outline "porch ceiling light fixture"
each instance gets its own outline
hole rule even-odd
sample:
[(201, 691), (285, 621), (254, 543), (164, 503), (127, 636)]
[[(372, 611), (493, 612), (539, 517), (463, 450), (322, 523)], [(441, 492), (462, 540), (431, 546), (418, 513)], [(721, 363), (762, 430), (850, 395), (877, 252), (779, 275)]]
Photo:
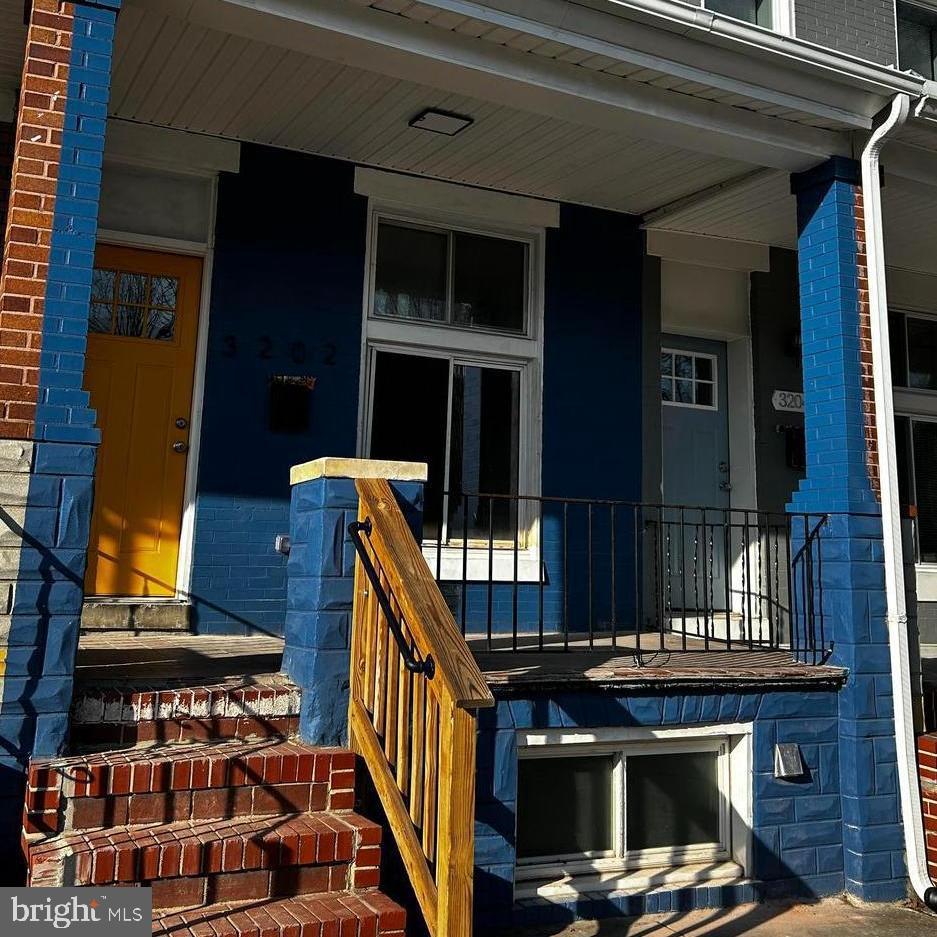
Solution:
[(470, 126), (474, 121), (470, 117), (436, 109), (430, 108), (424, 110), (411, 119), (409, 123), (410, 127), (448, 136), (454, 136)]

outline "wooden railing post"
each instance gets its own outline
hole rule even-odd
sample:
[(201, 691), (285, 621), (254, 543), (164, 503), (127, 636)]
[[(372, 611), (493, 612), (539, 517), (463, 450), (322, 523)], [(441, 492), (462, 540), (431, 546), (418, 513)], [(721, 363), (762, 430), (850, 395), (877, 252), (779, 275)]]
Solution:
[(439, 747), (439, 778), (438, 837), (436, 874), (438, 894), (438, 934), (447, 937), (468, 937), (472, 932), (474, 853), (476, 721), (470, 713), (453, 705), (450, 698), (440, 706)]

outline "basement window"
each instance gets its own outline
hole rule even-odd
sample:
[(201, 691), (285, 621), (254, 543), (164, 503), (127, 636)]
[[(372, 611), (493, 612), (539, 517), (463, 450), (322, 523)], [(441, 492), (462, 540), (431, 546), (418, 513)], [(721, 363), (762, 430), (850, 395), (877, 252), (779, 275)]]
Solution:
[(733, 810), (744, 811), (732, 803), (731, 755), (737, 741), (724, 734), (705, 736), (580, 744), (534, 745), (519, 748), (517, 804), (517, 844), (518, 879), (547, 879), (555, 875), (604, 873), (644, 868), (668, 868), (692, 864), (728, 862), (733, 858)]

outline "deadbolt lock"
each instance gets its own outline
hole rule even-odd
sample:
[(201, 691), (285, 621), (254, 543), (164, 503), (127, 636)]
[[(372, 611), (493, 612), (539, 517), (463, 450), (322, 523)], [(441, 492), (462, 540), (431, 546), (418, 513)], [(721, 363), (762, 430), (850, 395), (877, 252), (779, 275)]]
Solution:
[(172, 450), (177, 453), (184, 453), (189, 449), (186, 443), (180, 440), (176, 440), (172, 445)]
[(186, 429), (188, 426), (188, 420), (183, 417), (178, 417), (175, 421), (175, 426), (179, 429)]

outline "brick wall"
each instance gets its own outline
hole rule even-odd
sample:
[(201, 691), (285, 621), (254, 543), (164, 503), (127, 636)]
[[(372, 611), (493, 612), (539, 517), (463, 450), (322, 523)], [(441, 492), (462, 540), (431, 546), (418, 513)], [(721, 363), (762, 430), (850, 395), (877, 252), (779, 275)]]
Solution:
[(856, 256), (859, 315), (859, 352), (866, 453), (866, 463), (870, 484), (877, 501), (881, 497), (880, 486), (877, 431), (873, 371), (871, 317), (869, 298), (868, 263), (865, 232), (864, 201), (861, 188), (855, 187), (855, 221), (857, 252)]
[(833, 50), (885, 65), (897, 63), (894, 0), (795, 0), (795, 31), (798, 38), (819, 44)]
[[(679, 694), (674, 691), (636, 695), (598, 691), (497, 701), (496, 708), (479, 711), (478, 770), (476, 791), (475, 904), (478, 927), (556, 923), (574, 919), (710, 908), (772, 898), (838, 894), (844, 887), (843, 824), (841, 802), (838, 703), (836, 691), (808, 691), (798, 688), (795, 692)], [(514, 905), (517, 783), (517, 731), (531, 729), (693, 725), (719, 723), (752, 722), (753, 866), (745, 871), (756, 885), (655, 889), (649, 894), (589, 893), (568, 904), (530, 900)], [(804, 778), (788, 781), (774, 778), (774, 742), (798, 742), (808, 770)]]
[(15, 134), (15, 124), (0, 121), (0, 230), (5, 232), (8, 212), (10, 189), (10, 184), (13, 165), (13, 157)]
[(41, 334), (62, 133), (64, 127), (73, 23), (73, 6), (53, 0), (34, 0), (28, 32), (20, 95), (5, 238), (5, 252), (0, 280), (0, 436), (7, 438), (30, 438), (33, 432), (38, 395)]
[(918, 740), (918, 763), (924, 820), (927, 864), (931, 879), (937, 884), (937, 732), (921, 736)]

